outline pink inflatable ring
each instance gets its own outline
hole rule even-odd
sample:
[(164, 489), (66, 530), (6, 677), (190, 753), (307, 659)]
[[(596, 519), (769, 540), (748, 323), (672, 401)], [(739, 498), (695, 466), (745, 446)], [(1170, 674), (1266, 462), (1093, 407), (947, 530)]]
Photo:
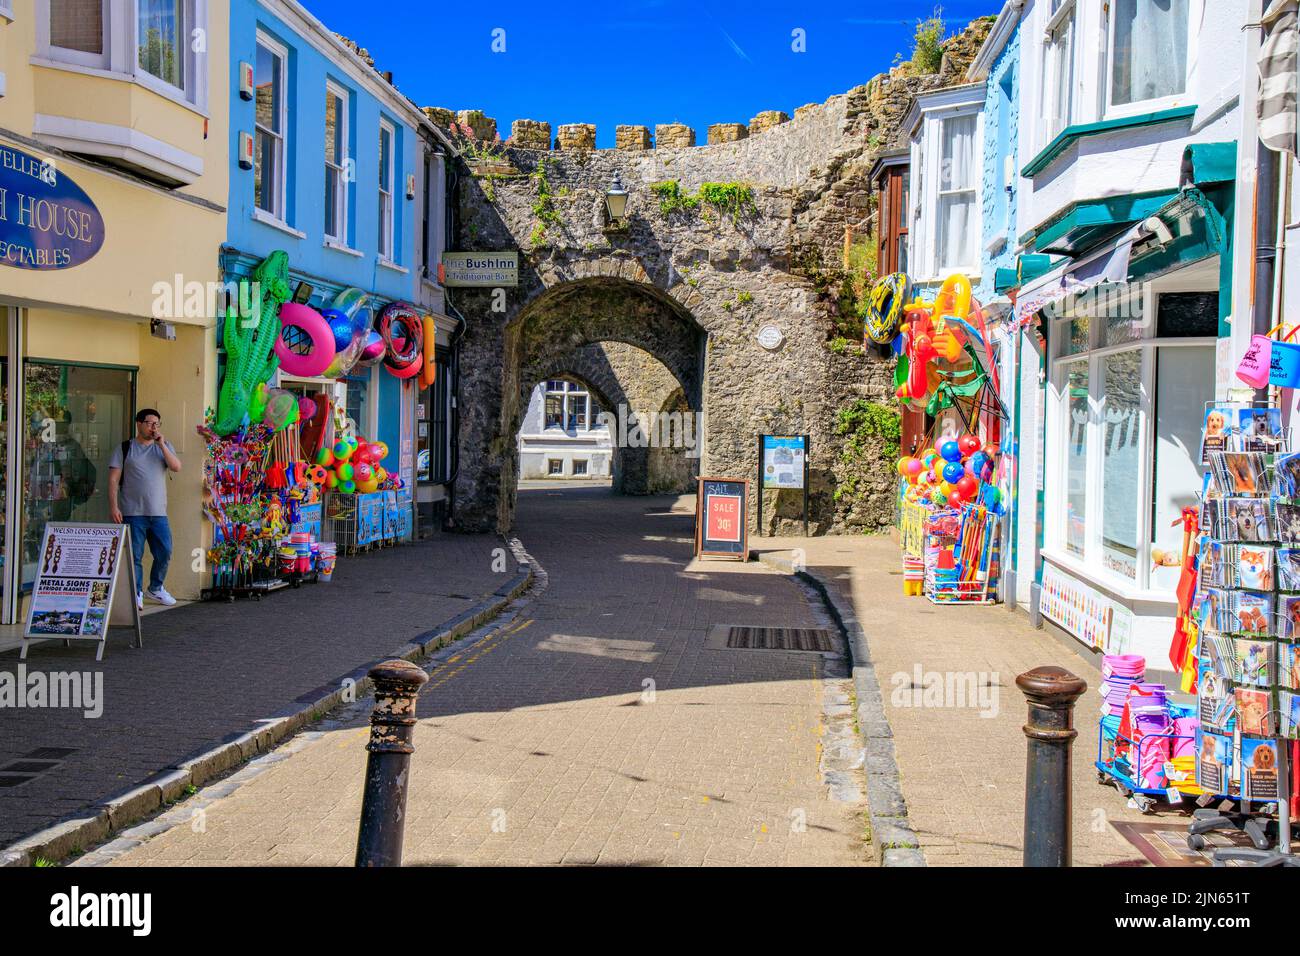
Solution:
[[(317, 310), (297, 303), (289, 302), (282, 305), (279, 313), (282, 325), (281, 335), (275, 341), (275, 351), (280, 360), (280, 367), (287, 373), (294, 376), (313, 377), (321, 375), (330, 365), (336, 354), (334, 334), (325, 318)], [(305, 353), (296, 352), (287, 345), (283, 337), (283, 329), (295, 328), (312, 343), (310, 350)]]

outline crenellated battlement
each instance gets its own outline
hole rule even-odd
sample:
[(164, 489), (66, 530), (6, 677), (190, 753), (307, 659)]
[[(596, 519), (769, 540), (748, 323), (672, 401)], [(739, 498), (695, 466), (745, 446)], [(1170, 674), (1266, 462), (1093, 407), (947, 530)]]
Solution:
[[(644, 125), (617, 125), (613, 150), (630, 151), (694, 148), (698, 145), (713, 145), (737, 142), (763, 133), (792, 121), (790, 115), (781, 110), (767, 110), (757, 114), (746, 123), (738, 122), (717, 123), (709, 126), (704, 144), (698, 143), (696, 130), (679, 122), (656, 125), (653, 129)], [(596, 125), (588, 123), (570, 123), (553, 128), (551, 123), (532, 119), (517, 119), (512, 123), (509, 137), (502, 144), (512, 148), (542, 151), (563, 151), (596, 150)], [(445, 129), (457, 127), (471, 131), (475, 139), (495, 143), (499, 138), (497, 121), (478, 110), (454, 110), (438, 107), (424, 107), (423, 111), (435, 125)], [(793, 122), (808, 120), (828, 104), (814, 104), (799, 107), (795, 112)]]

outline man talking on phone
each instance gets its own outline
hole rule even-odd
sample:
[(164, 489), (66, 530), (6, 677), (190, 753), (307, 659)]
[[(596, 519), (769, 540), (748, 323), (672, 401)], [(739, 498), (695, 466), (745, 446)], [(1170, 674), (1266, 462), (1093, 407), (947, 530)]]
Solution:
[(153, 558), (148, 589), (142, 593), (137, 590), (137, 606), (142, 609), (145, 596), (162, 605), (171, 606), (177, 602), (165, 589), (164, 581), (172, 552), (172, 537), (167, 515), (167, 473), (181, 471), (181, 462), (171, 445), (163, 438), (160, 413), (151, 407), (136, 412), (136, 438), (124, 442), (115, 450), (109, 461), (109, 500), (111, 521), (130, 527), (136, 588), (142, 587), (144, 546), (147, 540)]

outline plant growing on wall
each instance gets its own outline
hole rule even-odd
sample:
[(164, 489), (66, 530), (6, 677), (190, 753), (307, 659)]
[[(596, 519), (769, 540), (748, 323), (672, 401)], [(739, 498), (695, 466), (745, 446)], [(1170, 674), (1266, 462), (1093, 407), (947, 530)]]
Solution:
[(734, 224), (742, 218), (757, 215), (757, 210), (752, 187), (742, 182), (704, 182), (696, 194), (684, 192), (677, 180), (667, 180), (650, 184), (651, 191), (658, 198), (660, 211), (665, 216), (697, 210), (702, 203), (715, 208), (731, 217)]
[(537, 248), (547, 245), (546, 235), (548, 227), (560, 225), (560, 218), (554, 207), (554, 198), (548, 176), (548, 160), (544, 156), (539, 159), (537, 167), (532, 176), (536, 192), (536, 197), (531, 210), (536, 219), (530, 237), (530, 243)]
[(459, 153), (467, 162), (487, 164), (505, 161), (504, 144), (497, 133), (494, 139), (479, 138), (470, 125), (453, 122), (449, 129), (450, 136)]
[(927, 75), (939, 72), (942, 62), (943, 46), (948, 38), (945, 30), (942, 7), (936, 6), (933, 10), (931, 17), (916, 22), (911, 60), (906, 64), (907, 72), (913, 75)]
[(899, 453), (901, 437), (901, 421), (896, 408), (858, 398), (840, 410), (836, 416), (834, 434), (844, 440), (836, 467), (837, 484), (833, 496), (837, 502), (846, 499), (854, 503), (864, 501), (873, 490), (878, 491), (885, 487), (880, 475), (894, 476), (893, 464)]

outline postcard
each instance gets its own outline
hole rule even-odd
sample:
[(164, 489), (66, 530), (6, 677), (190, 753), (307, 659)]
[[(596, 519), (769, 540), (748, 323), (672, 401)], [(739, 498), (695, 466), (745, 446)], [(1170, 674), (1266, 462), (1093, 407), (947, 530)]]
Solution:
[(1276, 644), (1272, 642), (1247, 638), (1235, 639), (1235, 655), (1237, 663), (1236, 683), (1246, 686), (1263, 688), (1272, 686), (1276, 660)]
[(1278, 754), (1276, 741), (1265, 739), (1252, 739), (1243, 737), (1241, 741), (1240, 785), (1242, 799), (1263, 800), (1276, 799), (1278, 795)]
[(1215, 733), (1202, 728), (1197, 730), (1196, 761), (1197, 784), (1204, 790), (1213, 794), (1226, 794), (1230, 785), (1233, 756), (1232, 738), (1230, 735)]
[(1234, 692), (1237, 728), (1242, 734), (1265, 736), (1271, 735), (1273, 726), (1271, 692), (1267, 690), (1255, 690), (1239, 687)]
[(1259, 452), (1274, 453), (1281, 449), (1283, 440), (1280, 408), (1256, 408), (1240, 408), (1239, 417), (1239, 429), (1241, 448), (1246, 452)]

